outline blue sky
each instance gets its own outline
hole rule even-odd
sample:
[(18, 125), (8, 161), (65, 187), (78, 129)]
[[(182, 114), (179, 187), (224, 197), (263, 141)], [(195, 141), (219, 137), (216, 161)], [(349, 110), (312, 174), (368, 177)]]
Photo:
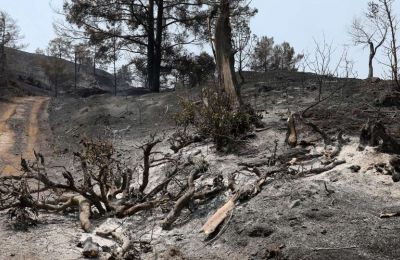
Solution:
[[(252, 5), (258, 8), (259, 12), (252, 22), (251, 25), (253, 32), (259, 35), (274, 36), (276, 44), (287, 40), (299, 52), (305, 51), (312, 52), (313, 48), (313, 38), (321, 40), (324, 34), (328, 42), (332, 41), (337, 50), (335, 54), (339, 56), (344, 45), (350, 45), (349, 57), (356, 62), (355, 67), (361, 77), (367, 76), (367, 64), (368, 50), (352, 46), (347, 32), (353, 18), (362, 14), (366, 7), (369, 0), (253, 0)], [(54, 19), (57, 19), (57, 15), (53, 12), (52, 7), (59, 7), (63, 0), (0, 0), (0, 9), (4, 10), (17, 20), (25, 37), (25, 43), (28, 43), (27, 51), (33, 51), (37, 48), (45, 48), (50, 39), (54, 38), (52, 23)], [(376, 64), (376, 73), (379, 77), (382, 71), (379, 64)], [(396, 2), (395, 10), (400, 10), (400, 1)]]

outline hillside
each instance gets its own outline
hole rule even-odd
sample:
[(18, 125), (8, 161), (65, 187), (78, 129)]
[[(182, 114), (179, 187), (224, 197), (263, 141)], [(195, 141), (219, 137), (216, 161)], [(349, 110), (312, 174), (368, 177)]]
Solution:
[[(171, 201), (133, 215), (125, 219), (93, 217), (93, 230), (84, 234), (80, 233), (77, 212), (65, 211), (65, 216), (41, 212), (38, 217), (39, 223), (27, 233), (13, 233), (9, 228), (12, 222), (3, 215), (4, 221), (0, 228), (0, 232), (11, 239), (4, 242), (1, 257), (6, 258), (10, 255), (40, 259), (48, 257), (78, 259), (82, 251), (77, 245), (90, 236), (103, 247), (102, 258), (107, 259), (109, 248), (116, 243), (97, 235), (102, 230), (113, 227), (138, 243), (134, 248), (138, 259), (392, 259), (399, 254), (396, 232), (400, 220), (379, 218), (382, 212), (395, 212), (399, 197), (398, 186), (384, 168), (389, 164), (391, 156), (369, 147), (362, 152), (357, 149), (360, 129), (367, 120), (378, 116), (396, 138), (400, 137), (397, 118), (398, 107), (377, 103), (390, 88), (390, 82), (370, 83), (356, 79), (328, 79), (324, 84), (322, 103), (316, 103), (317, 91), (317, 75), (276, 71), (265, 73), (247, 72), (242, 92), (246, 102), (252, 104), (262, 116), (266, 128), (255, 132), (235, 151), (226, 153), (217, 151), (210, 140), (190, 144), (178, 153), (171, 152), (169, 141), (176, 132), (173, 116), (179, 109), (179, 96), (198, 101), (200, 92), (197, 88), (164, 93), (128, 97), (104, 95), (97, 95), (82, 99), (70, 97), (49, 100), (38, 118), (40, 126), (36, 145), (45, 157), (49, 176), (57, 180), (61, 174), (58, 167), (63, 164), (70, 173), (80, 174), (74, 152), (80, 151), (82, 139), (104, 140), (112, 143), (120, 161), (132, 168), (143, 160), (142, 150), (138, 147), (154, 133), (163, 140), (154, 149), (160, 154), (164, 154), (170, 159), (198, 163), (206, 160), (208, 168), (196, 182), (196, 190), (214, 186), (217, 177), (221, 179), (224, 189), (209, 199), (198, 199), (185, 208), (170, 230), (162, 229), (160, 223), (174, 206)], [(253, 199), (239, 202), (217, 234), (209, 240), (199, 231), (204, 223), (233, 195), (228, 187), (231, 174), (235, 175), (237, 185), (244, 187), (253, 186), (260, 173), (266, 175), (265, 183)], [(321, 173), (315, 171), (332, 162), (330, 157), (336, 145), (325, 145), (319, 134), (300, 121), (296, 122), (302, 145), (292, 149), (284, 143), (288, 111), (299, 112), (311, 107), (307, 118), (336, 141), (335, 133), (343, 130), (345, 142), (334, 162), (339, 162), (337, 166)], [(23, 109), (24, 102), (16, 100), (17, 114), (12, 114), (6, 129), (15, 130), (8, 135), (24, 139), (24, 115), (29, 109)], [(173, 165), (166, 163), (152, 167), (147, 193), (173, 173)], [(187, 180), (188, 172), (184, 168), (175, 173), (173, 180), (165, 192), (168, 197), (178, 193)], [(13, 154), (26, 153), (19, 146), (9, 147)], [(135, 184), (140, 181), (139, 171), (135, 171)], [(41, 250), (44, 242), (48, 251)], [(271, 166), (271, 157), (276, 161)]]
[[(42, 65), (55, 59), (54, 58), (46, 56), (8, 48), (6, 51), (9, 77), (11, 85), (8, 91), (10, 94), (19, 95), (29, 94), (38, 95), (53, 95), (53, 87), (51, 82)], [(77, 88), (80, 89), (100, 89), (107, 92), (111, 92), (113, 89), (113, 76), (107, 72), (96, 68), (96, 76), (93, 76), (93, 69), (91, 66), (81, 65), (78, 73)], [(63, 60), (62, 63), (64, 70), (62, 77), (60, 77), (60, 94), (65, 94), (74, 90), (74, 75), (75, 67), (73, 62)]]

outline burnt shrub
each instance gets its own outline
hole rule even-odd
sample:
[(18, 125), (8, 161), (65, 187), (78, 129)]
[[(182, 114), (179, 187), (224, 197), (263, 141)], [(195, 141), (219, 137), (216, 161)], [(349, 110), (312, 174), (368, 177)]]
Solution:
[(202, 94), (203, 102), (195, 102), (181, 98), (180, 103), (181, 111), (175, 114), (174, 118), (178, 126), (182, 126), (185, 130), (188, 126), (193, 126), (198, 135), (205, 139), (210, 138), (212, 139), (216, 146), (217, 150), (229, 149), (236, 145), (241, 143), (243, 139), (253, 128), (260, 120), (260, 118), (249, 105), (243, 105), (238, 109), (233, 109), (230, 107), (228, 99), (224, 93), (220, 93), (214, 90), (208, 89), (203, 89)]

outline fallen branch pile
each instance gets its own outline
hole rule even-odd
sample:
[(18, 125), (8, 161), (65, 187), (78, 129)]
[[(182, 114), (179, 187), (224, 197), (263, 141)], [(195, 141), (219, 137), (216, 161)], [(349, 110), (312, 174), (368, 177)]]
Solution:
[[(10, 176), (0, 176), (0, 210), (9, 210), (15, 219), (20, 220), (22, 210), (25, 217), (25, 222), (32, 221), (39, 210), (58, 212), (73, 208), (79, 209), (79, 218), (82, 229), (86, 232), (93, 230), (90, 219), (94, 217), (109, 216), (115, 216), (122, 218), (132, 215), (141, 211), (153, 209), (170, 204), (167, 214), (161, 224), (164, 229), (170, 229), (174, 223), (179, 217), (183, 209), (188, 208), (193, 201), (204, 202), (216, 196), (225, 189), (221, 175), (215, 176), (213, 185), (195, 185), (195, 181), (208, 171), (208, 163), (198, 157), (194, 158), (192, 156), (184, 157), (181, 153), (171, 154), (158, 152), (154, 149), (162, 140), (153, 136), (143, 144), (136, 147), (141, 150), (143, 155), (134, 171), (119, 160), (120, 156), (108, 142), (82, 140), (83, 151), (73, 154), (78, 159), (80, 170), (76, 172), (71, 172), (64, 167), (47, 167), (41, 154), (35, 152), (36, 159), (32, 162), (24, 159), (21, 160), (21, 173)], [(152, 171), (155, 167), (162, 167), (166, 170), (165, 179), (156, 184), (149, 185)], [(49, 168), (57, 168), (56, 175), (48, 173)], [(181, 184), (184, 177), (188, 179), (186, 184)]]
[[(184, 210), (191, 207), (195, 203), (202, 204), (230, 189), (232, 194), (226, 205), (215, 213), (204, 226), (202, 230), (207, 234), (213, 233), (235, 207), (236, 202), (247, 201), (258, 195), (264, 186), (273, 180), (272, 175), (279, 173), (288, 173), (293, 161), (305, 161), (325, 157), (323, 167), (297, 172), (298, 175), (317, 174), (330, 170), (344, 162), (335, 159), (344, 144), (342, 133), (338, 133), (333, 151), (317, 154), (310, 154), (310, 149), (297, 147), (289, 149), (284, 153), (277, 156), (277, 146), (268, 158), (264, 155), (257, 158), (244, 160), (238, 164), (238, 171), (230, 175), (225, 183), (223, 175), (213, 174), (213, 185), (205, 184), (198, 180), (209, 175), (209, 165), (203, 158), (201, 152), (190, 155), (182, 153), (182, 149), (196, 140), (188, 136), (180, 136), (177, 142), (171, 141), (173, 153), (160, 152), (155, 148), (164, 140), (153, 135), (142, 144), (136, 147), (142, 154), (135, 167), (128, 167), (109, 142), (82, 140), (83, 151), (73, 153), (79, 164), (79, 170), (72, 172), (64, 167), (56, 167), (56, 174), (48, 174), (49, 170), (42, 155), (35, 152), (35, 161), (21, 160), (21, 174), (0, 177), (0, 210), (11, 209), (15, 216), (16, 209), (29, 211), (35, 215), (40, 210), (58, 212), (73, 208), (79, 210), (79, 218), (82, 229), (86, 232), (93, 230), (90, 219), (95, 217), (110, 216), (124, 218), (142, 211), (160, 209), (166, 214), (160, 224), (163, 229), (171, 229)], [(130, 239), (111, 232), (100, 236), (111, 237), (120, 242), (119, 252), (113, 252), (116, 258), (124, 258), (133, 247)], [(256, 177), (253, 183), (238, 187), (234, 181), (241, 170), (253, 173)], [(164, 178), (155, 182), (152, 178), (153, 169), (161, 166), (165, 174)], [(294, 125), (295, 118), (292, 114), (291, 119)]]

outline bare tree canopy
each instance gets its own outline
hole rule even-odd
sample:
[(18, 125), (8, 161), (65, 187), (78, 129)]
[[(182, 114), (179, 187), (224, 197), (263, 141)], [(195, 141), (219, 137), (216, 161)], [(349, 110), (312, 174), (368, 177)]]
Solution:
[(356, 45), (360, 45), (364, 48), (368, 47), (370, 52), (369, 57), (368, 66), (369, 70), (368, 74), (368, 78), (374, 77), (373, 61), (377, 53), (379, 48), (383, 45), (386, 39), (388, 31), (388, 25), (384, 22), (383, 17), (384, 14), (378, 8), (377, 4), (370, 2), (368, 5), (368, 10), (363, 17), (359, 18), (355, 18), (352, 23), (349, 33), (352, 38), (353, 43)]

